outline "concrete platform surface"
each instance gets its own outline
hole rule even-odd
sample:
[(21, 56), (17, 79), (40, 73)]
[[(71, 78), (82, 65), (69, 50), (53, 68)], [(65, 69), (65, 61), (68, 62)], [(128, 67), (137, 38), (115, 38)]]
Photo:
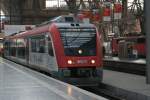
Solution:
[(112, 61), (124, 62), (131, 63), (142, 64), (146, 64), (146, 59), (120, 59), (117, 57), (110, 57), (106, 56), (103, 60), (105, 60), (109, 61), (107, 60)]
[(132, 74), (130, 74), (119, 72), (107, 70), (104, 70), (103, 81), (103, 83), (109, 86), (111, 86), (111, 88), (115, 87), (114, 90), (115, 88), (117, 92), (125, 92), (122, 94), (125, 94), (129, 96), (130, 95), (134, 95), (133, 97), (131, 96), (130, 98), (135, 98), (131, 100), (150, 100), (150, 85), (146, 84), (146, 78), (143, 76), (136, 75)]
[(47, 76), (31, 70), (22, 66), (6, 60), (2, 58), (0, 58), (0, 100), (108, 100), (104, 98), (96, 95), (94, 94), (78, 88), (76, 87), (57, 80), (49, 77)]

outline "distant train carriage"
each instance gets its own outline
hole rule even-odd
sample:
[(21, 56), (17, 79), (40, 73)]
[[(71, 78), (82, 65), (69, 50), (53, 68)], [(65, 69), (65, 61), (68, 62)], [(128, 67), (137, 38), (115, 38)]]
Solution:
[(145, 44), (146, 46), (145, 36), (133, 36), (129, 37), (130, 36), (126, 37), (113, 38), (112, 43), (112, 54), (115, 56), (119, 56), (119, 58), (145, 58), (146, 56), (146, 51)]
[(68, 82), (77, 85), (95, 85), (102, 81), (102, 53), (101, 48), (100, 37), (98, 32), (96, 28), (93, 24), (87, 24), (77, 22), (74, 17), (70, 16), (61, 16), (29, 31), (27, 31), (9, 36), (5, 38), (5, 44), (4, 42), (5, 51), (4, 56), (7, 58), (26, 65), (39, 70), (45, 71), (51, 74), (52, 77), (55, 77), (66, 82)]

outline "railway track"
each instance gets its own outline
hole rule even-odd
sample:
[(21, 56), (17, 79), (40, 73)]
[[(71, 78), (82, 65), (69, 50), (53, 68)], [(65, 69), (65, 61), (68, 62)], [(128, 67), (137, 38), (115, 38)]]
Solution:
[(103, 63), (104, 69), (112, 70), (117, 71), (128, 73), (139, 75), (141, 75), (145, 76), (146, 74), (146, 64), (133, 63), (127, 62), (115, 61), (103, 60)]
[(93, 93), (104, 97), (110, 100), (126, 100), (126, 99), (122, 97), (118, 97), (118, 95), (117, 95), (112, 91), (108, 89), (107, 88), (104, 84), (101, 83), (99, 86), (85, 87), (79, 87), (81, 88), (88, 91)]

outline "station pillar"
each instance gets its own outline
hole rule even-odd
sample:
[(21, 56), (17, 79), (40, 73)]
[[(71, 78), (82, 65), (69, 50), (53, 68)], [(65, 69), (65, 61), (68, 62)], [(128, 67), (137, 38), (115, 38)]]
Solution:
[(144, 2), (144, 11), (145, 21), (145, 25), (146, 39), (146, 46), (147, 50), (146, 48), (146, 53), (147, 57), (146, 58), (146, 80), (147, 84), (150, 84), (150, 10), (149, 12), (150, 8), (150, 0), (143, 0)]

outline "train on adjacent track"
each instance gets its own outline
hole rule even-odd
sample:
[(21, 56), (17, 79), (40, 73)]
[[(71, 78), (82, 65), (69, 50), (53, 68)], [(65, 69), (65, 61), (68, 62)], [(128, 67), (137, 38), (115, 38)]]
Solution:
[(146, 58), (146, 43), (145, 36), (125, 36), (127, 37), (123, 37), (113, 38), (111, 43), (112, 45), (112, 52), (113, 56), (118, 56), (120, 58)]
[(103, 73), (102, 66), (102, 48), (100, 35), (98, 31), (94, 25), (89, 23), (82, 23), (76, 20), (77, 19), (73, 16), (68, 16), (63, 15), (56, 18), (40, 25), (39, 26), (27, 31), (15, 34), (5, 37), (4, 42), (4, 57), (6, 58), (14, 61), (28, 66), (35, 69), (50, 73), (51, 76), (74, 85), (79, 85), (83, 86), (88, 85), (96, 85), (100, 83), (102, 79), (102, 71)]

